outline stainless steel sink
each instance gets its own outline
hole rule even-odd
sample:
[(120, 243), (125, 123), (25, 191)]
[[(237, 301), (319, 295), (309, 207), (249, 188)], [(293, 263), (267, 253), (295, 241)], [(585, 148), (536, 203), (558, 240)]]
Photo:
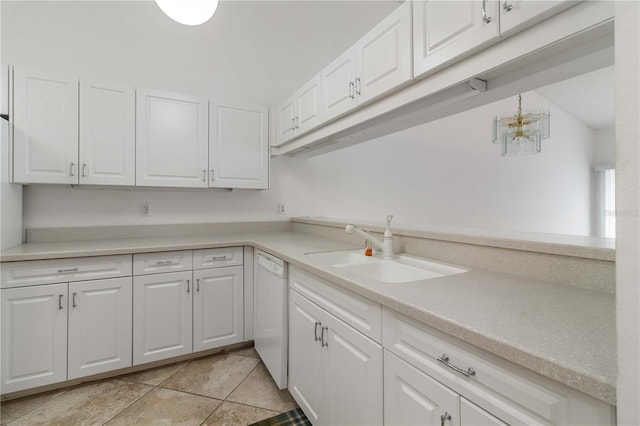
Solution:
[(423, 280), (455, 274), (467, 272), (465, 269), (428, 260), (402, 254), (396, 255), (391, 259), (385, 259), (380, 256), (365, 256), (362, 250), (341, 251), (316, 253), (308, 253), (306, 256), (322, 264), (328, 265), (362, 277), (388, 283), (400, 283)]

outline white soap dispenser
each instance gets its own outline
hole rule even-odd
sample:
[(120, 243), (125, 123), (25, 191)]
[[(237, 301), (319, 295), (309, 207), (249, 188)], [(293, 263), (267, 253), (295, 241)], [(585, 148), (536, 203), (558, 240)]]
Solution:
[(384, 257), (385, 259), (389, 259), (393, 257), (393, 244), (392, 237), (393, 235), (390, 228), (390, 224), (394, 216), (395, 215), (387, 215), (387, 226), (384, 233), (383, 247)]

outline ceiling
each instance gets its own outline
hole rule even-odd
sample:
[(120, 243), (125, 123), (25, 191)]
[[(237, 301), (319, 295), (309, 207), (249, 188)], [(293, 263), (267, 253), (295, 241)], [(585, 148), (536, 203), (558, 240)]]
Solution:
[(537, 89), (536, 92), (559, 107), (563, 109), (588, 126), (595, 130), (611, 127), (615, 125), (615, 79), (614, 66), (610, 66)]

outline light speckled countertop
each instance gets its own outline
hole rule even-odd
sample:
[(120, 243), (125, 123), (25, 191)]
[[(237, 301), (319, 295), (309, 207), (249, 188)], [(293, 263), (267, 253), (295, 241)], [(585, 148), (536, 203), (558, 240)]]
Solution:
[(1, 262), (167, 251), (238, 245), (249, 245), (269, 252), (292, 264), (330, 280), (338, 285), (517, 364), (604, 401), (615, 405), (616, 354), (615, 329), (615, 306), (613, 294), (532, 280), (473, 268), (466, 273), (402, 284), (390, 284), (362, 278), (312, 260), (304, 253), (354, 248), (346, 243), (296, 232), (263, 232), (212, 235), (25, 244), (0, 252)]

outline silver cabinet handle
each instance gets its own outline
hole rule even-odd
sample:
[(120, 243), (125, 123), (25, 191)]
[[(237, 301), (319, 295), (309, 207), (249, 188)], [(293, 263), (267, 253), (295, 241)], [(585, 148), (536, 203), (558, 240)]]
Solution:
[(316, 342), (321, 340), (317, 335), (317, 329), (320, 324), (321, 326), (321, 322), (317, 321), (316, 321), (314, 325), (314, 339)]
[(82, 175), (83, 177), (87, 177), (87, 167), (88, 167), (86, 163), (82, 163)]
[(214, 262), (218, 261), (222, 261), (227, 260), (227, 256), (226, 255), (224, 256), (213, 256), (211, 257), (211, 261), (215, 261)]
[(206, 183), (206, 171), (204, 168), (202, 171), (202, 181)]
[(190, 291), (190, 280), (186, 280), (187, 286), (187, 293), (191, 292)]
[(200, 279), (198, 279), (200, 278), (196, 279), (196, 285), (197, 283), (196, 291), (199, 292), (200, 290)]
[(155, 265), (160, 266), (168, 266), (173, 264), (173, 261), (171, 260), (167, 260), (165, 261), (157, 261), (156, 260)]
[(451, 421), (452, 419), (451, 415), (447, 412), (444, 413), (446, 414), (441, 415), (440, 420), (441, 418), (441, 426), (445, 426), (445, 421)]
[(292, 117), (292, 125), (290, 129), (293, 130), (295, 129), (295, 117)]
[(214, 169), (211, 169), (210, 172), (210, 181), (213, 182), (214, 180)]
[(361, 95), (361, 80), (358, 76), (356, 79), (355, 89), (355, 93), (358, 95)]
[(476, 372), (473, 368), (469, 367), (466, 371), (450, 363), (449, 362), (449, 358), (447, 354), (443, 354), (441, 357), (437, 358), (437, 360), (453, 370), (465, 376), (465, 377), (476, 376)]
[(63, 308), (62, 302), (63, 296), (63, 294), (60, 294), (59, 297), (59, 310), (62, 310)]
[(483, 0), (482, 5), (482, 13), (483, 21), (488, 24), (489, 23), (492, 21), (492, 18), (488, 16), (487, 17), (486, 6), (486, 0)]
[(77, 298), (77, 294), (75, 291), (72, 296), (72, 307), (75, 308), (77, 307), (76, 296)]
[(508, 0), (503, 0), (503, 9), (505, 12), (509, 12), (513, 9), (513, 5), (511, 4), (509, 4)]
[(75, 176), (74, 171), (75, 163), (73, 162), (70, 163), (69, 172), (70, 176)]
[(78, 272), (79, 269), (76, 267), (77, 268), (63, 269), (58, 269), (57, 273), (71, 273)]
[(328, 339), (326, 343), (324, 339), (325, 335), (325, 331), (326, 329), (328, 335), (328, 327), (322, 327), (321, 330), (321, 347), (327, 347), (328, 345)]
[(299, 116), (296, 116), (295, 119), (295, 124), (296, 122), (295, 127), (297, 129), (299, 129)]

